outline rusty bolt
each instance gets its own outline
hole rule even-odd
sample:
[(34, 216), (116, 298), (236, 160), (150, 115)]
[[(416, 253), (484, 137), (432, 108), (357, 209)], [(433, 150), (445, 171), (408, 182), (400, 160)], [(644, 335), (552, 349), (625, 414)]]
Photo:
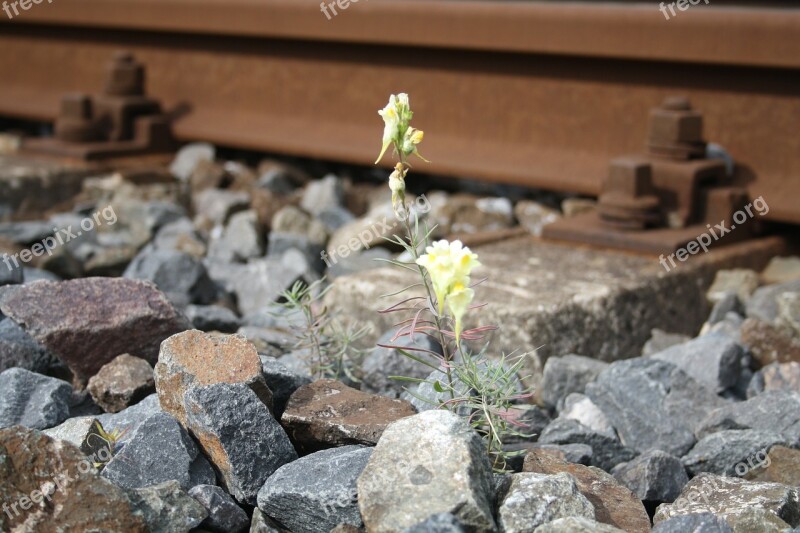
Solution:
[(105, 94), (111, 96), (139, 96), (144, 95), (145, 73), (144, 66), (136, 61), (132, 54), (122, 51), (116, 53), (114, 58), (109, 66), (105, 90)]
[(603, 192), (599, 198), (598, 211), (604, 223), (620, 229), (638, 230), (659, 224), (661, 220), (660, 202), (654, 191), (652, 179), (652, 165), (646, 161), (633, 158), (622, 158), (612, 161), (608, 178), (604, 183)]
[(664, 156), (679, 160), (683, 160), (703, 156), (705, 149), (705, 143), (703, 139), (703, 123), (702, 114), (693, 110), (689, 101), (683, 97), (668, 97), (661, 106), (652, 110), (650, 116), (648, 143), (649, 152), (653, 155)]

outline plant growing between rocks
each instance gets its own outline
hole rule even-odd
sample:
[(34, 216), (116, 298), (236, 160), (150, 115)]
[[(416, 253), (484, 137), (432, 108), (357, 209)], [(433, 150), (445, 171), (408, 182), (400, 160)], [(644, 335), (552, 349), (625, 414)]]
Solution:
[(354, 347), (355, 343), (371, 330), (368, 326), (359, 328), (352, 324), (344, 325), (332, 316), (322, 301), (331, 286), (322, 287), (325, 282), (324, 278), (309, 284), (299, 281), (295, 282), (291, 288), (284, 291), (281, 296), (284, 301), (277, 305), (289, 314), (298, 314), (302, 319), (302, 323), (295, 333), (296, 341), (294, 347), (306, 361), (313, 377), (317, 379), (329, 378), (338, 380), (344, 376), (354, 382), (358, 382), (363, 355), (362, 351)]
[(418, 273), (420, 281), (385, 297), (397, 296), (415, 288), (423, 291), (425, 296), (410, 296), (382, 311), (386, 313), (405, 312), (413, 315), (397, 324), (398, 330), (392, 340), (407, 336), (412, 342), (416, 335), (429, 335), (442, 346), (442, 355), (423, 348), (380, 345), (395, 349), (405, 356), (431, 368), (434, 376), (424, 380), (400, 376), (391, 376), (396, 379), (430, 386), (444, 401), (438, 401), (407, 391), (419, 400), (467, 417), (472, 427), (484, 438), (494, 470), (505, 471), (507, 458), (522, 452), (507, 453), (503, 448), (504, 440), (510, 436), (521, 436), (519, 428), (524, 427), (511, 416), (512, 404), (531, 396), (530, 390), (521, 390), (518, 372), (522, 369), (524, 354), (510, 359), (503, 355), (498, 359), (487, 358), (488, 344), (476, 353), (464, 341), (479, 342), (496, 326), (483, 326), (465, 330), (463, 324), (466, 313), (483, 305), (473, 305), (474, 292), (471, 281), (472, 271), (481, 266), (477, 255), (459, 241), (440, 240), (431, 244), (430, 237), (434, 228), (420, 227), (419, 218), (411, 212), (405, 197), (405, 179), (411, 167), (408, 158), (414, 155), (427, 162), (419, 153), (418, 148), (424, 137), (423, 132), (410, 126), (413, 115), (407, 94), (391, 95), (388, 105), (379, 112), (385, 123), (380, 160), (390, 146), (399, 160), (389, 178), (393, 210), (405, 229), (405, 236), (394, 235), (389, 241), (403, 248), (410, 261), (388, 260), (392, 265)]

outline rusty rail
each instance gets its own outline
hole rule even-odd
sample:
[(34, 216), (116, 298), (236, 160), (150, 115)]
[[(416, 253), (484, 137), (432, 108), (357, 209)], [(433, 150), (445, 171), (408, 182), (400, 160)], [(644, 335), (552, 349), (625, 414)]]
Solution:
[(800, 9), (695, 7), (668, 22), (653, 5), (437, 0), (374, 0), (354, 4), (328, 21), (316, 0), (63, 0), (37, 5), (13, 20), (0, 23), (0, 115), (52, 120), (63, 92), (93, 91), (102, 85), (107, 61), (119, 47), (132, 51), (148, 68), (148, 92), (172, 109), (190, 110), (174, 125), (178, 138), (365, 164), (373, 160), (381, 124), (376, 112), (390, 92), (410, 92), (421, 128), (427, 130), (426, 155), (434, 162), (425, 170), (597, 195), (612, 157), (641, 151), (650, 109), (672, 94), (686, 95), (704, 116), (707, 139), (725, 146), (738, 162), (737, 181), (748, 186), (752, 196), (765, 196), (771, 208), (768, 219), (800, 223), (800, 158)]

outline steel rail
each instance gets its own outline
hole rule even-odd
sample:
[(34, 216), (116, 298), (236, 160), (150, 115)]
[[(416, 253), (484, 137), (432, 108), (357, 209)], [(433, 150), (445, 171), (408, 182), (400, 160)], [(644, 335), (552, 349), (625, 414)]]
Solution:
[(170, 106), (191, 110), (175, 124), (178, 137), (256, 149), (367, 164), (376, 156), (381, 124), (376, 112), (390, 92), (409, 91), (418, 117), (416, 125), (427, 132), (424, 154), (433, 161), (425, 170), (596, 195), (612, 157), (642, 151), (649, 110), (670, 94), (685, 94), (705, 116), (707, 138), (726, 147), (739, 163), (737, 180), (749, 185), (752, 196), (764, 196), (770, 207), (769, 219), (800, 223), (800, 135), (800, 9), (694, 7), (667, 22), (655, 4), (619, 4), (436, 0), (361, 0), (328, 21), (316, 0), (59, 0), (36, 5), (13, 20), (0, 22), (0, 114), (52, 120), (62, 93), (73, 91), (93, 92), (102, 86), (105, 64), (115, 49), (129, 49), (148, 66), (149, 92)]

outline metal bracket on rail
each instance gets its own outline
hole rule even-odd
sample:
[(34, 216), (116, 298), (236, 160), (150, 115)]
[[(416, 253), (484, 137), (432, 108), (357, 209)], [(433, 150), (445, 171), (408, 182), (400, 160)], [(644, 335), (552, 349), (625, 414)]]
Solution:
[(172, 134), (170, 117), (163, 113), (159, 102), (145, 95), (145, 67), (127, 52), (119, 52), (109, 66), (104, 92), (98, 95), (70, 94), (63, 97), (59, 115), (55, 123), (53, 138), (25, 140), (23, 150), (88, 160), (115, 157), (135, 156), (173, 151), (175, 147)]
[[(609, 174), (603, 185), (596, 212), (563, 219), (544, 228), (544, 238), (578, 242), (651, 253), (671, 253), (709, 231), (708, 227), (725, 221), (728, 228), (737, 227), (731, 220), (734, 213), (747, 205), (746, 189), (731, 185), (724, 160), (706, 158), (706, 143), (702, 136), (703, 123), (702, 114), (692, 108), (688, 100), (680, 97), (672, 97), (651, 111), (647, 147), (644, 154), (615, 159), (611, 162)], [(724, 242), (729, 243), (747, 238), (752, 234), (753, 224), (746, 225), (725, 236)]]

